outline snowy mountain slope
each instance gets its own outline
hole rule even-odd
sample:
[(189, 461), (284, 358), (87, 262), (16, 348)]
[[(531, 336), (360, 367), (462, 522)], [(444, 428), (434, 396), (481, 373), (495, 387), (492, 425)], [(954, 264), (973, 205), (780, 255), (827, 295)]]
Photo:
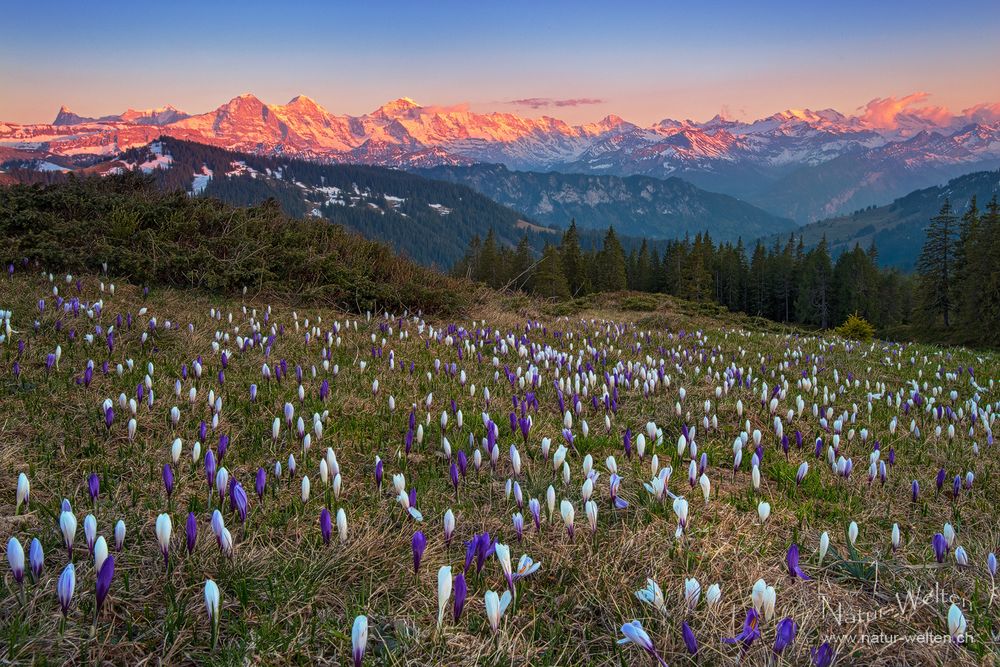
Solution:
[[(337, 115), (301, 94), (283, 105), (270, 105), (246, 93), (206, 113), (189, 115), (172, 107), (92, 118), (84, 118), (63, 107), (53, 124), (21, 125), (0, 122), (0, 148), (35, 151), (39, 157), (61, 165), (59, 157), (82, 163), (146, 144), (162, 135), (258, 154), (293, 156), (312, 160), (412, 168), (483, 163), (502, 164), (511, 169), (625, 176), (681, 177), (702, 188), (743, 198), (769, 211), (804, 222), (847, 211), (869, 202), (882, 202), (955, 173), (1000, 164), (1000, 105), (980, 105), (948, 119), (904, 110), (887, 119), (873, 114), (849, 116), (834, 110), (791, 109), (749, 122), (716, 117), (706, 122), (666, 119), (643, 128), (612, 115), (594, 123), (575, 125), (547, 116), (528, 118), (509, 113), (475, 113), (464, 106), (448, 107), (424, 106), (402, 97), (361, 116)], [(905, 170), (905, 178), (890, 172)]]

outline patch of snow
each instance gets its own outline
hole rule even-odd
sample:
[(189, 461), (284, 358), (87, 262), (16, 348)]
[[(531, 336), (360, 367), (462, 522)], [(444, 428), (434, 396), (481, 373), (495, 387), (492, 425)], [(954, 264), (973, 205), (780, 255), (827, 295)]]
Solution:
[(203, 164), (200, 174), (195, 172), (191, 190), (193, 195), (201, 194), (206, 188), (213, 175), (213, 171)]
[(441, 204), (433, 203), (429, 203), (428, 206), (443, 216), (449, 215), (452, 211), (446, 207)]

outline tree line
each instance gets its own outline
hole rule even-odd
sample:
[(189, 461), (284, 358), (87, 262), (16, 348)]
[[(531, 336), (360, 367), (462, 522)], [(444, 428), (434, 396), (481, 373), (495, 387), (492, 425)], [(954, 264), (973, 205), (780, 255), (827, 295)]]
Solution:
[(532, 257), (524, 241), (514, 248), (499, 245), (491, 233), (483, 240), (475, 238), (454, 272), (497, 288), (510, 287), (552, 298), (582, 297), (594, 292), (627, 290), (667, 294), (693, 301), (711, 301), (733, 310), (788, 323), (797, 323), (826, 328), (840, 323), (855, 312), (882, 329), (906, 322), (912, 313), (912, 281), (897, 271), (878, 269), (876, 247), (856, 248), (832, 260), (825, 240), (808, 251), (795, 236), (767, 247), (759, 241), (749, 254), (742, 241), (715, 243), (707, 233), (667, 242), (661, 252), (646, 240), (627, 255), (613, 228), (608, 229), (600, 248), (581, 250), (579, 233), (573, 221), (557, 245), (547, 244), (538, 258)]

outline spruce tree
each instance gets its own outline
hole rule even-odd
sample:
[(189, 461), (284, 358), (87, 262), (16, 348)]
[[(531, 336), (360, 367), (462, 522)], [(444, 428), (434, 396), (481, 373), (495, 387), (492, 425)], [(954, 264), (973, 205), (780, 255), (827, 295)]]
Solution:
[(946, 199), (938, 215), (932, 218), (926, 232), (926, 239), (917, 266), (921, 289), (921, 304), (926, 313), (935, 318), (941, 317), (946, 328), (950, 327), (953, 310), (952, 293), (954, 288), (956, 243), (956, 217), (952, 211), (950, 201)]
[(532, 292), (542, 297), (564, 300), (570, 297), (570, 290), (563, 269), (561, 255), (555, 246), (546, 243), (543, 249), (542, 254), (531, 281)]
[(571, 294), (575, 297), (585, 295), (589, 290), (589, 281), (585, 259), (580, 247), (580, 238), (574, 218), (563, 236), (558, 250), (560, 255), (562, 268)]
[(603, 245), (598, 257), (598, 283), (597, 288), (601, 291), (619, 291), (627, 289), (626, 266), (623, 248), (615, 233), (613, 227), (609, 227), (604, 239)]

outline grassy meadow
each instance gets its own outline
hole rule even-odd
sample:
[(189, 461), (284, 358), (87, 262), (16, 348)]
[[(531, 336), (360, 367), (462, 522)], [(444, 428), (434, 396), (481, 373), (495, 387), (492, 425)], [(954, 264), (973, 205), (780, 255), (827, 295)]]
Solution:
[[(45, 556), (39, 577), (6, 570), (0, 596), (0, 660), (15, 664), (351, 664), (353, 620), (369, 619), (364, 665), (653, 665), (658, 659), (634, 643), (619, 644), (622, 625), (638, 619), (659, 656), (669, 664), (831, 664), (811, 652), (827, 642), (835, 665), (994, 664), (1000, 615), (987, 557), (1000, 546), (998, 452), (990, 435), (997, 422), (999, 360), (995, 353), (880, 342), (860, 343), (779, 328), (654, 297), (610, 297), (560, 308), (521, 297), (482, 295), (457, 316), (350, 312), (267, 298), (135, 285), (98, 272), (48, 276), (39, 265), (18, 266), (0, 280), (0, 308), (11, 312), (0, 354), (0, 511), (3, 539), (38, 540)], [(517, 560), (526, 553), (541, 567), (513, 584), (516, 594), (493, 632), (483, 596), (510, 589), (496, 552), (466, 567), (466, 543), (485, 530)], [(97, 610), (97, 573), (83, 526), (91, 513), (115, 563), (107, 597)], [(468, 596), (457, 622), (452, 591), (438, 625), (438, 572), (444, 565), (467, 580)], [(209, 450), (249, 499), (244, 521), (229, 487), (212, 490), (204, 467)], [(75, 589), (63, 616), (56, 583), (69, 562), (74, 563)], [(59, 523), (65, 498), (78, 524), (71, 559)], [(206, 579), (220, 589), (217, 639), (204, 600)], [(346, 536), (335, 527), (325, 544), (320, 518), (323, 508), (346, 517)], [(162, 513), (172, 520), (165, 564), (155, 524)], [(210, 523), (218, 508), (233, 546), (226, 554)], [(780, 620), (793, 620), (794, 634), (778, 656), (774, 648)], [(722, 642), (742, 631), (750, 609), (757, 635), (743, 645)], [(643, 484), (672, 467), (663, 496), (655, 498)], [(954, 603), (967, 623), (960, 642), (947, 617)], [(794, 543), (805, 579), (790, 575), (786, 555)], [(662, 602), (638, 599), (649, 578), (662, 590)], [(427, 540), (415, 574), (413, 537), (420, 530)], [(565, 499), (575, 510), (572, 540), (560, 510)], [(404, 510), (392, 477), (404, 474), (404, 499), (419, 512)], [(950, 542), (940, 563), (931, 544), (936, 532)], [(456, 521), (450, 546), (444, 538), (444, 514), (450, 509)], [(684, 497), (689, 507), (682, 531), (673, 495)], [(185, 536), (189, 513), (198, 527), (191, 554)], [(19, 474), (31, 483), (28, 498), (18, 505)], [(597, 512), (593, 531), (583, 496), (589, 492)], [(534, 526), (529, 500), (540, 503), (540, 530)], [(119, 519), (126, 528), (120, 552), (113, 532)], [(609, 467), (621, 478), (615, 507)], [(519, 540), (512, 516), (520, 511), (525, 526)], [(698, 646), (696, 655), (684, 639), (685, 622)], [(258, 468), (267, 476), (261, 498), (256, 492)], [(462, 451), (468, 469), (450, 477)], [(566, 469), (552, 465), (564, 444)], [(383, 482), (376, 484), (376, 456), (383, 462)], [(820, 561), (821, 534), (830, 546)], [(87, 481), (100, 479), (95, 499)], [(167, 495), (164, 466), (174, 482)]]

